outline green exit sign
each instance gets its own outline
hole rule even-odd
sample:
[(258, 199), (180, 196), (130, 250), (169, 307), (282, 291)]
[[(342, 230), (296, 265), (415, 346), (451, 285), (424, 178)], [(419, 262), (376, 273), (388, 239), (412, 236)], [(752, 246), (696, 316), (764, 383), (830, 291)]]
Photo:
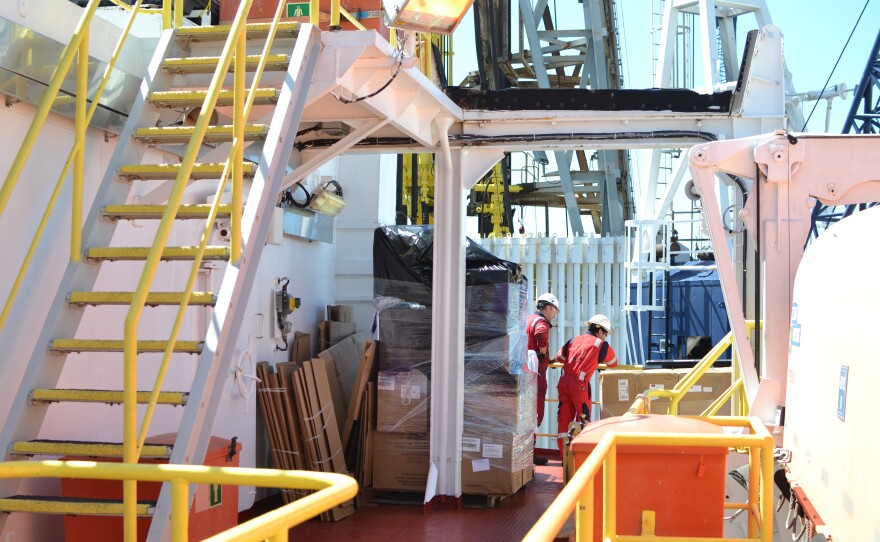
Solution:
[(300, 3), (287, 3), (286, 8), (286, 17), (310, 17), (310, 2), (302, 2)]

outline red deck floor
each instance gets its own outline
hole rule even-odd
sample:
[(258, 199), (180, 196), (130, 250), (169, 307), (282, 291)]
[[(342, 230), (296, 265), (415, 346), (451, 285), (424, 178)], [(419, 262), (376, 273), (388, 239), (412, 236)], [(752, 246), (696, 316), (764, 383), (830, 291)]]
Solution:
[[(470, 500), (465, 500), (465, 507), (461, 509), (427, 509), (420, 504), (369, 504), (362, 506), (352, 515), (338, 522), (323, 522), (316, 519), (296, 527), (290, 531), (289, 541), (352, 541), (363, 542), (422, 541), (497, 542), (521, 540), (561, 490), (563, 483), (561, 461), (552, 458), (546, 466), (536, 466), (533, 480), (514, 495), (505, 499), (493, 508), (486, 507), (484, 498), (481, 507), (469, 508)], [(242, 514), (242, 519), (248, 519), (254, 514), (251, 510)]]

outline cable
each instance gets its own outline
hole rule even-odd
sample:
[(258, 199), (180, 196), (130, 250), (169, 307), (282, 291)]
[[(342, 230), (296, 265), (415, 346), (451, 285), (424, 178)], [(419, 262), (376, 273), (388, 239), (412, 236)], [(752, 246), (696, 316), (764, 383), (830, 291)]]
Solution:
[(403, 53), (403, 49), (406, 39), (406, 33), (404, 36), (399, 42), (397, 54), (399, 60), (396, 68), (390, 79), (381, 87), (373, 93), (351, 100), (335, 94), (331, 92), (331, 95), (338, 99), (341, 103), (348, 104), (356, 103), (369, 98), (376, 96), (384, 90), (391, 84), (401, 71), (404, 56)]
[[(862, 9), (860, 14), (851, 31), (841, 51), (839, 56), (826, 81), (822, 88), (822, 93), (827, 88), (830, 81), (857, 27), (870, 1), (871, 0), (866, 0), (865, 4)], [(818, 98), (815, 102), (810, 114), (805, 121), (801, 131), (805, 131), (807, 125), (818, 105), (819, 101)]]

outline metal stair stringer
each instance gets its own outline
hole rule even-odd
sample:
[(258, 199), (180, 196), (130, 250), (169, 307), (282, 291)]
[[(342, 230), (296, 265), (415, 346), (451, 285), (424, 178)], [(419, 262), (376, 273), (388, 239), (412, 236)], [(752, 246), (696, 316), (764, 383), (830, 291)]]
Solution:
[[(46, 415), (48, 405), (31, 405), (30, 392), (36, 388), (54, 387), (60, 378), (65, 356), (48, 353), (48, 344), (57, 337), (74, 337), (85, 312), (80, 308), (71, 309), (67, 299), (69, 292), (77, 290), (91, 290), (95, 285), (101, 266), (85, 261), (68, 263), (57, 289), (52, 296), (49, 309), (34, 347), (23, 370), (19, 374), (12, 371), (17, 367), (7, 366), (0, 375), (6, 382), (7, 390), (15, 386), (16, 391), (0, 433), (0, 446), (4, 459), (9, 460), (13, 442), (30, 440), (37, 437)], [(130, 110), (129, 115), (103, 176), (90, 209), (85, 214), (82, 233), (84, 245), (109, 245), (117, 224), (103, 219), (101, 209), (106, 202), (124, 200), (130, 189), (129, 184), (118, 181), (117, 170), (120, 164), (140, 161), (144, 151), (142, 145), (128, 143), (138, 126), (155, 124), (160, 114), (145, 101), (151, 89), (167, 88), (173, 79), (161, 71), (161, 62), (172, 44), (172, 32), (166, 32), (160, 37), (137, 96)], [(23, 335), (22, 329), (34, 326), (33, 320), (16, 310), (0, 334), (0, 344), (10, 344)], [(22, 484), (19, 479), (0, 480), (0, 496), (14, 495)], [(37, 291), (44, 286), (39, 273), (31, 273), (25, 280), (22, 291)], [(48, 232), (63, 236), (69, 234), (70, 221), (61, 224), (62, 232)], [(1, 531), (9, 514), (0, 514)]]
[[(294, 140), (309, 92), (309, 88), (321, 48), (321, 31), (310, 24), (304, 24), (300, 29), (262, 153), (257, 173), (252, 183), (242, 217), (243, 253), (238, 266), (228, 264), (218, 294), (211, 325), (208, 331), (170, 461), (179, 464), (203, 464), (217, 411), (228, 375), (251, 290), (291, 154)], [(166, 483), (161, 490), (147, 540), (157, 541), (167, 539), (170, 526), (170, 489)], [(195, 487), (191, 485), (189, 499), (193, 498)]]

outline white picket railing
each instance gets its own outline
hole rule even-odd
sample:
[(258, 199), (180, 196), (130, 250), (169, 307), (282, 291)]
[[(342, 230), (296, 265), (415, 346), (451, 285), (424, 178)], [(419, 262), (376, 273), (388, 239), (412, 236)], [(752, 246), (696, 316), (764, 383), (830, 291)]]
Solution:
[[(609, 340), (621, 364), (629, 363), (627, 349), (629, 333), (624, 307), (628, 299), (629, 285), (625, 268), (626, 254), (624, 237), (591, 237), (566, 238), (556, 237), (508, 237), (479, 239), (481, 246), (498, 257), (519, 264), (529, 281), (530, 312), (535, 309), (537, 295), (550, 291), (560, 299), (561, 309), (550, 334), (550, 351), (553, 356), (565, 341), (586, 331), (582, 323), (596, 313), (606, 314), (612, 322), (613, 332)], [(552, 370), (548, 372), (548, 391), (544, 422), (538, 430), (538, 434), (556, 434), (556, 387), (560, 371)], [(555, 438), (539, 436), (537, 448), (556, 449)], [(598, 384), (595, 377), (592, 384), (594, 402), (598, 396)], [(599, 415), (594, 408), (594, 420)]]

